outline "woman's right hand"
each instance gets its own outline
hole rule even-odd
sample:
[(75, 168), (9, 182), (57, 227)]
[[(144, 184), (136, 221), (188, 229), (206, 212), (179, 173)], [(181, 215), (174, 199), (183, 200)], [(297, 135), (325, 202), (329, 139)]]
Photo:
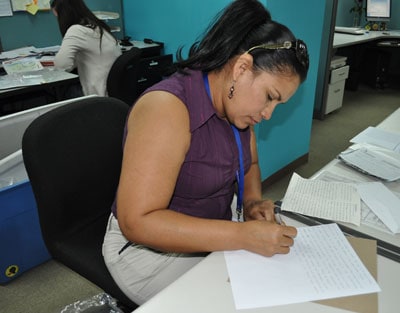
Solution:
[(242, 223), (243, 229), (242, 235), (243, 243), (243, 249), (265, 256), (271, 256), (275, 254), (286, 254), (290, 252), (290, 248), (294, 243), (294, 239), (297, 234), (297, 229), (294, 227), (276, 224), (275, 222), (271, 222), (260, 220), (254, 220)]

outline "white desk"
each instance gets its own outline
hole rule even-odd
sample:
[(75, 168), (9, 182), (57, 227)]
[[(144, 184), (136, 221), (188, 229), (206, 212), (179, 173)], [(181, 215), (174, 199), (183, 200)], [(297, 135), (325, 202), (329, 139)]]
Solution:
[[(266, 308), (261, 308), (245, 310), (236, 310), (234, 304), (233, 297), (230, 284), (228, 282), (228, 275), (223, 252), (216, 252), (211, 254), (196, 266), (189, 271), (146, 303), (134, 311), (136, 313), (185, 313), (189, 312), (194, 313), (209, 313), (213, 312), (218, 313), (292, 313), (296, 312), (319, 313), (341, 313), (350, 311), (340, 309), (311, 302)], [(378, 256), (378, 282), (382, 290), (379, 294), (379, 313), (391, 313), (398, 312), (400, 301), (398, 293), (398, 283), (400, 280), (400, 264), (380, 256)], [(302, 225), (293, 220), (292, 225), (297, 226)]]
[(340, 33), (334, 33), (333, 48), (337, 48), (354, 45), (363, 43), (376, 40), (381, 40), (400, 39), (400, 30), (394, 30), (390, 31), (371, 31), (366, 33), (362, 35), (356, 35)]
[[(63, 83), (78, 82), (78, 75), (60, 70), (56, 70), (53, 66), (44, 66), (43, 69), (35, 71), (20, 73), (9, 75), (0, 75), (0, 99), (1, 99), (29, 92), (43, 89), (52, 86)], [(43, 64), (49, 63), (51, 64), (54, 59), (54, 53), (59, 50), (59, 46), (40, 48), (36, 48), (31, 46), (0, 53), (0, 64), (2, 60), (11, 60), (21, 58), (37, 56), (39, 61)], [(42, 53), (51, 53), (51, 55), (42, 55)]]
[[(322, 312), (327, 313), (343, 313), (348, 311), (311, 302), (266, 308), (260, 308), (248, 310), (236, 310), (230, 285), (228, 281), (228, 275), (223, 252), (214, 252), (193, 268), (142, 306), (135, 310), (135, 313), (185, 313), (189, 312), (194, 313), (202, 313), (206, 312), (225, 313), (241, 312), (246, 313), (290, 313), (297, 312), (318, 313)], [(378, 282), (382, 290), (378, 295), (378, 301), (379, 313), (394, 313), (399, 311), (400, 303), (399, 291), (400, 277), (400, 264), (384, 257), (378, 255), (377, 259), (378, 269)], [(399, 109), (382, 122), (379, 127), (390, 130), (400, 131), (400, 109)], [(303, 226), (303, 224), (291, 219), (286, 219), (287, 224), (295, 226)]]
[(26, 73), (21, 73), (17, 75), (6, 75), (0, 76), (0, 97), (2, 93), (8, 95), (11, 93), (22, 88), (33, 86), (43, 85), (48, 84), (52, 84), (65, 81), (78, 79), (78, 75), (61, 70), (57, 70), (52, 67), (47, 67), (37, 71)]

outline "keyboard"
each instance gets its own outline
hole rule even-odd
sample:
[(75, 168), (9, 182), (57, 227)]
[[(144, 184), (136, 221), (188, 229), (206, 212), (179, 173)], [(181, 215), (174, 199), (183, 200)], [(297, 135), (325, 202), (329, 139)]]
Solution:
[(361, 35), (365, 34), (365, 29), (357, 27), (351, 27), (335, 26), (335, 32), (348, 34), (357, 35)]

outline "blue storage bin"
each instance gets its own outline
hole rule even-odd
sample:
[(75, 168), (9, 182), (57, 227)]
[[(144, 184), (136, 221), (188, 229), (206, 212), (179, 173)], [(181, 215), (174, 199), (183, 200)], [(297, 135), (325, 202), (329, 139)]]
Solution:
[[(44, 244), (41, 233), (36, 204), (29, 180), (27, 179), (19, 179), (24, 176), (25, 170), (20, 151), (13, 155), (7, 162), (3, 162), (3, 171), (0, 170), (0, 179), (3, 187), (0, 190), (0, 283), (5, 283), (17, 277), (26, 271), (50, 259), (51, 258)], [(8, 171), (4, 171), (4, 167), (8, 167)], [(9, 179), (9, 187), (7, 185)]]

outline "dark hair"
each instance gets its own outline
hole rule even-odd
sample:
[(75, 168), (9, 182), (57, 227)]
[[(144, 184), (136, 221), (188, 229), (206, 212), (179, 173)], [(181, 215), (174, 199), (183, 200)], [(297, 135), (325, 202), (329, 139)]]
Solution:
[[(179, 48), (176, 56), (177, 60), (175, 66), (178, 71), (183, 72), (185, 68), (201, 70), (204, 72), (209, 72), (215, 70), (219, 70), (232, 58), (247, 51), (251, 48), (258, 45), (272, 43), (277, 44), (287, 41), (295, 41), (296, 39), (290, 30), (285, 26), (272, 20), (269, 11), (257, 0), (235, 0), (217, 15), (206, 31), (202, 40), (194, 43), (189, 50), (189, 56), (185, 61), (182, 56), (182, 47)], [(305, 44), (304, 45), (306, 62), (301, 62), (298, 57), (295, 49), (277, 49), (271, 50), (261, 49), (257, 49), (250, 52), (254, 59), (254, 70), (265, 70), (273, 72), (286, 72), (290, 70), (298, 75), (303, 82), (307, 76), (308, 66), (308, 56)]]
[(77, 24), (88, 27), (94, 29), (99, 26), (100, 34), (100, 48), (101, 46), (101, 40), (105, 30), (111, 34), (111, 28), (104, 22), (96, 17), (92, 12), (85, 4), (82, 0), (54, 0), (50, 2), (51, 8), (57, 12), (57, 17), (60, 31), (63, 38), (69, 27), (73, 25)]

